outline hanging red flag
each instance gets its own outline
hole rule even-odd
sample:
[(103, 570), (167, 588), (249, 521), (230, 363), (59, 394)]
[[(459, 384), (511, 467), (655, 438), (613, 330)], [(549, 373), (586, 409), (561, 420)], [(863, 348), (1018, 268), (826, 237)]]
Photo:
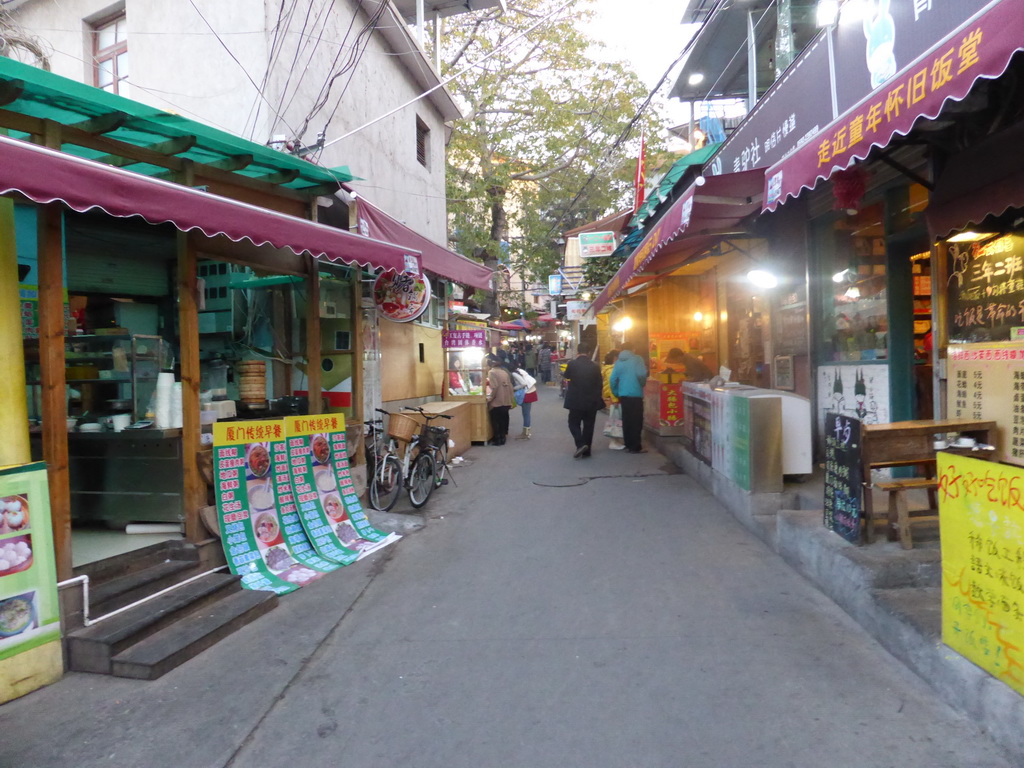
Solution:
[(645, 136), (644, 131), (642, 128), (641, 137), (640, 150), (635, 174), (634, 183), (635, 200), (633, 210), (634, 215), (637, 213), (643, 204), (645, 199), (646, 176), (645, 171)]

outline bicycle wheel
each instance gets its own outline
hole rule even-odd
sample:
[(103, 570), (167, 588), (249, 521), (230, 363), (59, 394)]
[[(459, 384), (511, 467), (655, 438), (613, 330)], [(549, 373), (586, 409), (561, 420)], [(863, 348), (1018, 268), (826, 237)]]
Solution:
[(448, 445), (446, 440), (443, 445), (436, 447), (433, 452), (434, 471), (435, 475), (434, 480), (434, 488), (440, 487), (443, 483), (448, 472), (447, 460), (448, 462)]
[(429, 453), (420, 453), (414, 460), (410, 471), (408, 492), (410, 501), (413, 507), (418, 509), (426, 503), (434, 487), (434, 463)]
[(378, 511), (389, 511), (396, 503), (401, 490), (401, 484), (402, 471), (401, 464), (396, 456), (389, 454), (382, 458), (383, 465), (377, 468), (370, 481), (368, 497), (371, 506)]

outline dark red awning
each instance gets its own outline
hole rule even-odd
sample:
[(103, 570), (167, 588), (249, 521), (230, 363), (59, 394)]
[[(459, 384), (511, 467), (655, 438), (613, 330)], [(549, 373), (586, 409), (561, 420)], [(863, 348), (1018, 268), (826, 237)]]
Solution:
[(653, 279), (662, 273), (677, 268), (690, 259), (699, 255), (733, 232), (744, 218), (760, 210), (763, 170), (755, 170), (698, 178), (654, 225), (652, 229), (594, 301), (589, 312), (596, 313), (624, 292), (628, 287)]
[(169, 223), (184, 232), (198, 230), (208, 237), (225, 236), (234, 242), (248, 240), (258, 246), (269, 245), (336, 261), (387, 270), (406, 271), (421, 261), (419, 251), (363, 237), (352, 233), (232, 200), (195, 189), (116, 168), (7, 137), (0, 137), (0, 194), (16, 192), (40, 204), (59, 202), (78, 212), (99, 209), (114, 217), (127, 218), (137, 216), (152, 224)]
[(356, 200), (357, 212), (361, 234), (380, 240), (414, 248), (422, 254), (423, 270), (462, 284), (484, 290), (491, 290), (492, 271), (480, 263), (440, 246), (377, 208), (360, 196)]
[(874, 147), (886, 147), (896, 135), (906, 136), (920, 119), (935, 119), (948, 101), (961, 101), (968, 95), (977, 79), (995, 79), (1005, 72), (1014, 54), (1024, 48), (1024, 21), (1020, 2), (1001, 2), (970, 19), (818, 133), (811, 140), (765, 172), (764, 208), (771, 211), (805, 189), (813, 189), (819, 182), (867, 157)]

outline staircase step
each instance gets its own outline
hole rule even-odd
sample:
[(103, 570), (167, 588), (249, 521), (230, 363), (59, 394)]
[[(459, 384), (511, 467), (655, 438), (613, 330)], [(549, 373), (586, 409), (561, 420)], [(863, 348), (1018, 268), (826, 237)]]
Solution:
[(147, 680), (156, 679), (202, 652), (222, 639), (276, 607), (279, 598), (273, 592), (243, 590), (231, 594), (201, 610), (183, 617), (178, 621), (123, 651), (112, 659), (112, 675)]
[(66, 637), (70, 670), (110, 675), (112, 657), (134, 644), (148, 637), (179, 619), (185, 614), (198, 610), (240, 588), (240, 577), (223, 573), (213, 573), (123, 612), (95, 625), (77, 630)]
[(197, 568), (197, 563), (189, 560), (176, 560), (172, 559), (161, 562), (94, 585), (90, 583), (90, 613), (96, 617), (125, 606), (184, 579), (187, 572)]

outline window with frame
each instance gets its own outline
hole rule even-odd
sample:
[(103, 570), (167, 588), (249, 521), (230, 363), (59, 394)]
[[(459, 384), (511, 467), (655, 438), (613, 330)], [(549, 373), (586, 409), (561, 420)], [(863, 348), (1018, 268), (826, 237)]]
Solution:
[(126, 16), (122, 14), (93, 26), (92, 33), (93, 41), (94, 85), (106, 91), (124, 96), (129, 96), (129, 85), (127, 81), (129, 74), (129, 66)]
[(428, 167), (429, 157), (429, 140), (430, 130), (426, 124), (418, 117), (416, 119), (416, 154), (418, 162), (425, 167)]

